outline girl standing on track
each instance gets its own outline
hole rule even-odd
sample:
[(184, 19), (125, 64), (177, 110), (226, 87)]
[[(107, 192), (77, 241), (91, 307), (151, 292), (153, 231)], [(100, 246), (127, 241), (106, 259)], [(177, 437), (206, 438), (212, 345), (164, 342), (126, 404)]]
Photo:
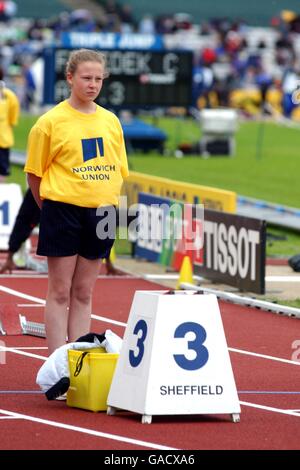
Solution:
[(37, 254), (48, 257), (49, 280), (45, 311), (45, 321), (48, 344), (50, 354), (65, 343), (67, 337), (70, 343), (90, 331), (91, 305), (93, 289), (103, 258), (107, 257), (114, 242), (115, 210), (123, 179), (128, 173), (126, 152), (121, 124), (115, 115), (94, 102), (100, 92), (104, 79), (108, 76), (105, 57), (102, 53), (93, 50), (81, 49), (71, 52), (66, 68), (66, 79), (71, 91), (69, 98), (59, 104), (39, 118), (29, 134), (27, 160), (25, 166), (29, 184), (36, 201), (41, 209), (40, 231)]

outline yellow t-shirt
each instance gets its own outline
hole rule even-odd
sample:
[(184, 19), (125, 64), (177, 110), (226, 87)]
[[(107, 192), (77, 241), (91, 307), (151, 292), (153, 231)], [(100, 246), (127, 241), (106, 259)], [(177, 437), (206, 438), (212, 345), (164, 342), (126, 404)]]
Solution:
[(17, 96), (10, 90), (6, 88), (1, 92), (3, 96), (0, 95), (0, 148), (10, 148), (14, 143), (13, 126), (17, 124), (19, 116), (19, 102)]
[(118, 118), (111, 112), (97, 105), (96, 112), (91, 114), (82, 113), (71, 107), (67, 101), (63, 101), (39, 118), (31, 130), (29, 136), (25, 172), (41, 177), (40, 194), (41, 198), (68, 203), (83, 207), (94, 207), (110, 205), (117, 205), (123, 178), (128, 176), (128, 166), (122, 128)]

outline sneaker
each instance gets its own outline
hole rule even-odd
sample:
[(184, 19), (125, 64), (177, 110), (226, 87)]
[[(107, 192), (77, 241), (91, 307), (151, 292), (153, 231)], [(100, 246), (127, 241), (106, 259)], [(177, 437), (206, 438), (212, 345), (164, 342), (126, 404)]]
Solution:
[(62, 401), (66, 401), (67, 397), (67, 393), (63, 393), (65, 394), (59, 396), (55, 398), (55, 400)]
[(60, 400), (65, 398), (61, 398), (67, 391), (69, 387), (70, 383), (70, 379), (67, 377), (63, 377), (45, 393), (47, 400), (61, 399)]

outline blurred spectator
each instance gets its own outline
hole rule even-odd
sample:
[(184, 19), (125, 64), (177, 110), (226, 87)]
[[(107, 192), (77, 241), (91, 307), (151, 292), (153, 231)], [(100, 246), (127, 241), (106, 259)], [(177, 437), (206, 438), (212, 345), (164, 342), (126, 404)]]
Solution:
[(273, 82), (272, 76), (261, 67), (260, 66), (256, 74), (256, 83), (260, 91), (261, 96), (260, 97), (261, 110), (263, 114), (269, 114), (269, 112), (266, 105), (267, 103), (267, 93), (271, 86), (272, 86)]
[(283, 76), (282, 83), (282, 94), (283, 92), (282, 101), (283, 113), (286, 117), (290, 118), (294, 109), (297, 105), (297, 103), (294, 103), (292, 99), (293, 92), (299, 87), (300, 79), (294, 67), (288, 68), (285, 72)]
[(32, 72), (30, 64), (25, 63), (23, 66), (22, 70), (24, 81), (24, 94), (22, 102), (22, 107), (25, 111), (29, 112), (31, 109), (31, 107), (34, 103), (34, 97), (36, 89), (36, 86), (34, 76)]
[(6, 22), (12, 19), (16, 14), (17, 10), (17, 6), (15, 2), (10, 0), (5, 0), (7, 1), (0, 1), (0, 21)]
[(217, 58), (217, 56), (216, 52), (213, 48), (209, 47), (207, 47), (203, 49), (202, 53), (202, 57), (201, 57), (203, 65), (205, 66), (209, 66), (215, 62)]
[(144, 34), (155, 34), (156, 30), (155, 29), (155, 23), (152, 16), (149, 14), (145, 14), (147, 15), (144, 15), (139, 24), (138, 31), (139, 33)]
[(210, 108), (214, 106), (211, 99), (212, 97), (211, 93), (213, 89), (215, 83), (215, 79), (213, 71), (210, 63), (206, 64), (199, 63), (201, 64), (194, 66), (193, 77), (193, 101), (196, 106), (201, 108), (204, 107)]
[(76, 9), (71, 12), (70, 17), (70, 24), (71, 30), (75, 30), (81, 32), (90, 32), (94, 31), (95, 27), (95, 22), (92, 15), (90, 11), (86, 9)]
[(192, 20), (191, 15), (190, 15), (186, 13), (176, 13), (174, 16), (175, 24), (177, 29), (180, 30), (188, 30), (192, 29)]
[(16, 16), (17, 10), (17, 6), (15, 2), (10, 0), (6, 0), (5, 5), (5, 13), (7, 17), (8, 21), (9, 20)]
[[(300, 42), (300, 14), (285, 9), (270, 21), (271, 27), (249, 27), (244, 20), (225, 17), (217, 17), (195, 24), (192, 16), (187, 13), (168, 13), (154, 17), (146, 13), (138, 23), (130, 2), (115, 0), (97, 0), (102, 7), (102, 17), (96, 19), (86, 7), (61, 12), (58, 17), (15, 20), (10, 23), (11, 29), (2, 23), (13, 17), (16, 11), (16, 2), (0, 0), (0, 64), (10, 80), (9, 87), (16, 91), (25, 109), (31, 108), (33, 94), (37, 96), (34, 86), (38, 86), (38, 79), (34, 85), (26, 64), (34, 62), (47, 45), (60, 40), (60, 32), (90, 32), (95, 31), (128, 33), (137, 31), (141, 34), (165, 34), (164, 43), (171, 49), (192, 49), (197, 57), (201, 56), (202, 61), (195, 67), (194, 84), (194, 96), (202, 97), (209, 100), (208, 105), (215, 106), (217, 101), (209, 99), (212, 95), (217, 94), (219, 105), (226, 105), (233, 89), (260, 90), (263, 104), (267, 98), (270, 78), (265, 76), (265, 70), (282, 83), (284, 114), (291, 115), (294, 106), (290, 99), (290, 94), (292, 76), (291, 71), (297, 58)], [(16, 75), (11, 71), (16, 67), (22, 71), (22, 80)], [(189, 31), (182, 41), (181, 31)], [(23, 85), (25, 79), (26, 92), (23, 100)]]
[(17, 96), (5, 86), (3, 79), (3, 72), (0, 67), (0, 182), (3, 182), (10, 173), (10, 149), (14, 143), (13, 127), (17, 124), (19, 117), (19, 102)]
[(7, 20), (5, 12), (5, 3), (4, 1), (0, 1), (0, 21), (5, 21)]
[(135, 27), (135, 21), (134, 16), (132, 12), (132, 8), (131, 5), (124, 3), (120, 8), (120, 13), (119, 11), (120, 18), (123, 24), (130, 25), (132, 29)]
[(171, 34), (177, 31), (174, 18), (172, 15), (161, 15), (156, 18), (156, 32), (159, 34)]
[(290, 22), (290, 31), (296, 33), (300, 34), (300, 15), (296, 15), (296, 13), (294, 17)]

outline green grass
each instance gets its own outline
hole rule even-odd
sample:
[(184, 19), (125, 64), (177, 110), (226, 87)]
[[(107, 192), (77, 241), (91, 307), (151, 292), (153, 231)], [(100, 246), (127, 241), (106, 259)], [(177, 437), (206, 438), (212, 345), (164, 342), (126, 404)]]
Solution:
[[(14, 136), (15, 134), (15, 140), (14, 149), (21, 151), (26, 151), (28, 135), (31, 128), (36, 121), (39, 116), (34, 116), (27, 114), (21, 114), (19, 122), (15, 129)], [(22, 167), (14, 165), (13, 164), (11, 170), (11, 174), (6, 181), (10, 182), (14, 182), (20, 184), (24, 193), (26, 189), (26, 178)]]
[[(294, 207), (300, 207), (300, 187), (299, 183), (300, 167), (300, 129), (290, 129), (270, 123), (245, 122), (241, 123), (236, 138), (236, 153), (234, 157), (216, 156), (205, 159), (198, 156), (188, 156), (178, 159), (173, 156), (163, 157), (157, 154), (145, 155), (134, 154), (129, 157), (132, 170), (182, 181), (235, 191), (239, 194)], [(177, 144), (188, 142), (197, 142), (200, 138), (200, 128), (194, 120), (169, 119), (160, 119), (159, 123), (161, 128), (166, 131), (169, 137), (167, 148), (173, 154)], [(261, 150), (258, 150), (259, 133), (262, 129), (263, 135)]]
[(26, 188), (26, 177), (22, 167), (16, 165), (12, 165), (11, 168), (11, 175), (7, 178), (7, 182), (13, 182), (18, 184), (21, 186), (23, 193), (25, 192)]
[(291, 300), (283, 299), (278, 300), (277, 298), (271, 297), (271, 298), (267, 296), (262, 299), (265, 301), (271, 302), (279, 304), (284, 305), (295, 308), (300, 308), (300, 298), (293, 299)]
[(279, 303), (281, 303), (288, 306), (296, 308), (300, 308), (300, 298), (298, 298), (294, 300), (285, 300), (281, 302)]
[(292, 256), (296, 254), (300, 253), (300, 236), (299, 232), (294, 232), (296, 231), (276, 227), (267, 225), (267, 230), (266, 251), (268, 257), (279, 257), (283, 258)]
[(19, 122), (15, 130), (15, 146), (14, 144), (15, 149), (19, 150), (24, 151), (26, 150), (28, 135), (31, 128), (37, 120), (38, 116), (34, 116), (27, 114), (21, 114)]
[(132, 252), (131, 247), (131, 243), (126, 239), (120, 239), (116, 238), (115, 246), (116, 250), (116, 253), (122, 255), (130, 256)]

